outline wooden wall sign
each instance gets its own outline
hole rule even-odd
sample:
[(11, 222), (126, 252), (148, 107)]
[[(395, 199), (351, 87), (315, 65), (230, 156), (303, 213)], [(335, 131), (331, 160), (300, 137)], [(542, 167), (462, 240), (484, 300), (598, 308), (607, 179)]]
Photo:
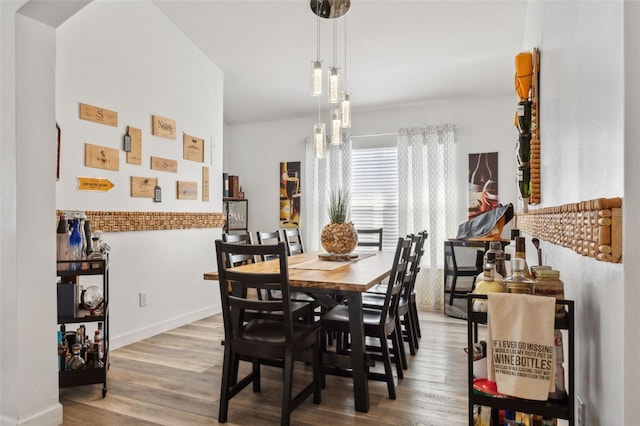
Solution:
[(202, 167), (202, 201), (207, 202), (209, 201), (209, 167)]
[(176, 139), (176, 124), (175, 120), (154, 115), (152, 117), (152, 133), (154, 136), (158, 136), (170, 139)]
[(110, 190), (115, 186), (112, 182), (105, 178), (99, 178), (83, 177), (77, 176), (78, 183), (77, 190), (88, 191), (101, 191), (105, 192)]
[(177, 173), (178, 169), (178, 164), (176, 160), (168, 159), (157, 157), (151, 156), (151, 169), (156, 170), (168, 172)]
[(86, 104), (80, 103), (80, 118), (86, 120), (91, 121), (102, 124), (113, 126), (118, 126), (118, 114), (117, 112), (94, 106)]
[(204, 139), (188, 135), (183, 133), (183, 159), (187, 160), (200, 162), (204, 162)]
[(197, 200), (197, 182), (181, 181), (177, 181), (177, 198), (184, 200)]
[(129, 134), (131, 138), (131, 151), (126, 153), (126, 161), (128, 164), (141, 165), (142, 163), (142, 142), (141, 129), (136, 128), (129, 126)]
[(85, 166), (115, 171), (119, 171), (119, 150), (111, 148), (85, 143)]
[(130, 183), (130, 193), (131, 197), (154, 198), (154, 190), (157, 183), (157, 178), (141, 177), (131, 176)]

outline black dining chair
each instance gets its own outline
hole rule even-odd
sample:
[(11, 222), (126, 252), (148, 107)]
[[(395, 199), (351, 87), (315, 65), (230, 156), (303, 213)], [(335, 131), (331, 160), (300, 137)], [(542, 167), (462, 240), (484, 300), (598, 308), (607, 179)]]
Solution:
[(288, 255), (301, 254), (305, 252), (302, 236), (299, 228), (284, 228), (283, 233), (284, 239), (287, 246)]
[[(256, 233), (257, 239), (257, 243), (261, 245), (270, 244), (276, 244), (282, 241), (280, 233), (277, 229), (276, 231), (257, 231)], [(264, 256), (263, 255), (262, 260), (264, 261), (272, 259), (274, 257)]]
[[(260, 245), (232, 244), (217, 240), (216, 249), (225, 338), (224, 343), (224, 356), (218, 422), (223, 423), (227, 422), (230, 400), (249, 384), (253, 382), (253, 392), (261, 392), (260, 369), (262, 364), (281, 365), (283, 369), (281, 408), (281, 425), (289, 425), (292, 411), (309, 396), (313, 394), (313, 403), (321, 403), (320, 325), (296, 322), (290, 294), (290, 288), (285, 244), (281, 242), (276, 245)], [(227, 261), (229, 253), (251, 256), (272, 256), (279, 259), (279, 271), (271, 273), (250, 273), (228, 268)], [(313, 378), (311, 382), (294, 397), (293, 388), (294, 360), (300, 360), (311, 364)], [(276, 300), (259, 300), (247, 298), (247, 288), (281, 291), (283, 298)], [(244, 377), (238, 380), (239, 361), (250, 362), (253, 369)], [(263, 312), (279, 315), (281, 319), (270, 319), (257, 316), (246, 316), (251, 312)]]
[[(480, 273), (477, 266), (460, 266), (457, 261), (454, 242), (450, 241), (444, 241), (444, 292), (449, 294), (448, 304), (453, 305), (454, 298), (466, 298), (466, 294), (472, 291), (476, 276)], [(470, 277), (472, 284), (470, 289), (461, 290), (457, 289), (457, 282), (460, 277)]]
[(383, 228), (367, 229), (358, 228), (357, 230), (358, 238), (357, 247), (376, 247), (381, 252), (383, 245)]
[[(246, 244), (253, 244), (252, 238), (250, 233), (242, 234), (233, 234), (223, 233), (222, 238), (223, 242), (231, 243)], [(253, 263), (255, 262), (255, 259), (251, 256), (234, 253), (227, 253), (227, 260), (232, 267), (237, 266), (242, 264)]]
[[(366, 348), (368, 354), (371, 359), (382, 361), (384, 368), (384, 375), (368, 372), (368, 379), (383, 381), (387, 383), (388, 394), (390, 399), (396, 399), (395, 387), (391, 363), (395, 364), (398, 377), (402, 379), (402, 364), (400, 352), (401, 338), (400, 331), (397, 327), (396, 318), (400, 295), (407, 270), (407, 264), (411, 243), (409, 239), (399, 238), (382, 309), (363, 307), (364, 335), (379, 340), (379, 345), (367, 344)], [(348, 306), (341, 304), (336, 306), (323, 315), (320, 320), (324, 332), (336, 332), (347, 337), (350, 329)], [(347, 347), (343, 346), (335, 350), (348, 351)], [(391, 352), (389, 346), (389, 339), (391, 343)]]

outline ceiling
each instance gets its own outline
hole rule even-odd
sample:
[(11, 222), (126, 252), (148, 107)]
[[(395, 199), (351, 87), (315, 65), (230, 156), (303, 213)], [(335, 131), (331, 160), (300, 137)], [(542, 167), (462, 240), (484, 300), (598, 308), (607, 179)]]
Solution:
[[(359, 111), (409, 105), (433, 100), (471, 98), (513, 94), (514, 55), (522, 48), (527, 1), (521, 0), (490, 1), (486, 0), (459, 1), (401, 0), (351, 0), (351, 9), (347, 15), (347, 77), (355, 120)], [(310, 95), (311, 60), (315, 60), (317, 19), (310, 9), (309, 0), (152, 0), (157, 7), (224, 72), (224, 122), (230, 125), (310, 116), (318, 113), (318, 100)], [(322, 19), (320, 23), (321, 59), (325, 67), (332, 63), (333, 21)], [(344, 17), (338, 20), (338, 67), (344, 67)], [(325, 96), (321, 97), (321, 107), (325, 112), (330, 107)]]

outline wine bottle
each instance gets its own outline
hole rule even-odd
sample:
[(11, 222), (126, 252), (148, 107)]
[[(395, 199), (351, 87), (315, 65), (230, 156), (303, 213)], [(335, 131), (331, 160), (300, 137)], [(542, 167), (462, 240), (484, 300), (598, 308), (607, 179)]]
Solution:
[(65, 218), (64, 219), (64, 214), (60, 214), (58, 225), (56, 232), (56, 244), (57, 260), (69, 260), (69, 236), (67, 222)]

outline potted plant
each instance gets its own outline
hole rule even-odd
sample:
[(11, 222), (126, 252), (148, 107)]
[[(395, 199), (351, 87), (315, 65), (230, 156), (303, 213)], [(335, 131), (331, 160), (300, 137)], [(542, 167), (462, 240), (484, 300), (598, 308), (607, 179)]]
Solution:
[(356, 247), (358, 238), (356, 230), (352, 223), (347, 221), (350, 197), (348, 191), (342, 189), (338, 189), (331, 192), (329, 196), (329, 206), (328, 210), (330, 221), (322, 230), (321, 239), (322, 246), (328, 253), (344, 255), (351, 253)]

